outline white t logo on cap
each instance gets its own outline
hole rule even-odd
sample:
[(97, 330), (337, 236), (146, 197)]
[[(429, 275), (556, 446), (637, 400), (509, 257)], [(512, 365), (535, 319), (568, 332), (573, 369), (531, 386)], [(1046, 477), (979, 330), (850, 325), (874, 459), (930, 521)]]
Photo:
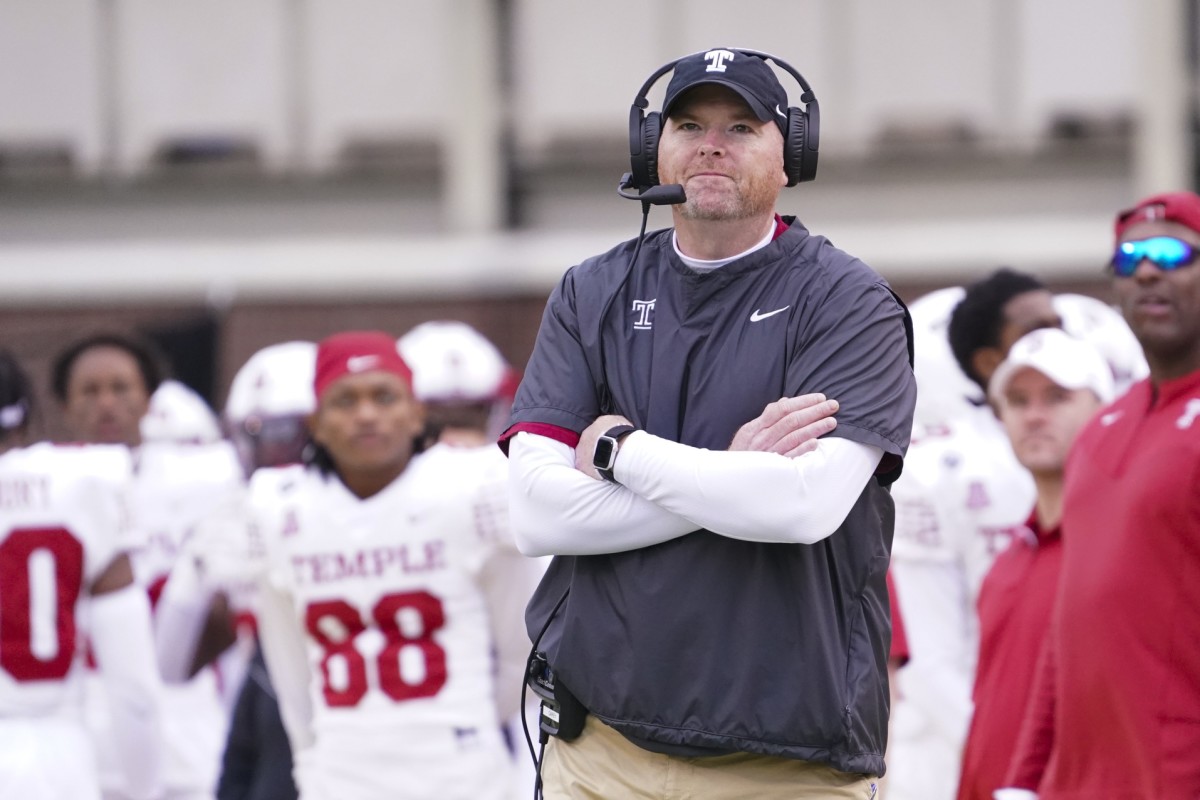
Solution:
[(728, 50), (721, 49), (710, 51), (704, 54), (704, 59), (711, 62), (706, 69), (707, 72), (722, 72), (726, 71), (726, 66), (725, 62), (733, 60), (736, 54)]

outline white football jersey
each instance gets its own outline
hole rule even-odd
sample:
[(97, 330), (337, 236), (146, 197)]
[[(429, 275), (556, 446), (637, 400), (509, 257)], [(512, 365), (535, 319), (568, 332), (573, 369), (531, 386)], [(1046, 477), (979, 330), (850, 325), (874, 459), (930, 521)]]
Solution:
[(118, 446), (63, 446), (39, 444), (0, 455), (0, 717), (23, 717), (58, 714), (78, 700), (81, 655), (87, 628), (86, 607), (88, 588), (120, 553), (129, 548), (127, 521), (122, 495), (131, 473), (128, 451)]
[[(506, 461), (496, 448), (457, 448), (439, 445), (413, 459), (401, 476), (377, 495), (360, 500), (335, 476), (300, 467), (260, 470), (251, 479), (251, 506), (265, 557), (266, 590), (290, 599), (290, 619), (283, 621), (302, 642), (308, 665), (307, 709), (296, 708), (286, 675), (272, 667), (286, 721), (301, 718), (308, 730), (300, 734), (288, 728), (296, 745), (297, 777), (304, 800), (343, 798), (506, 798), (512, 761), (501, 736), (497, 674), (521, 675), (528, 648), (521, 612), (539, 578), (542, 564), (519, 555), (507, 527)], [(272, 617), (260, 619), (266, 654), (271, 660)], [(520, 686), (508, 687), (515, 701)]]
[[(139, 545), (131, 554), (136, 582), (148, 591), (155, 605), (170, 573), (192, 537), (216, 511), (227, 507), (245, 489), (242, 471), (233, 447), (227, 442), (187, 444), (149, 441), (134, 451), (135, 474), (130, 494), (130, 512), (133, 534)], [(163, 719), (166, 742), (163, 778), (170, 792), (205, 797), (215, 791), (228, 725), (226, 692), (236, 692), (239, 687), (210, 665), (187, 682), (166, 684), (163, 697)], [(96, 745), (103, 784), (108, 795), (121, 796), (123, 782), (111, 745), (107, 707), (98, 681), (89, 681), (88, 720)]]
[(155, 597), (183, 551), (186, 542), (211, 514), (239, 492), (244, 482), (235, 449), (227, 441), (198, 445), (167, 442), (148, 442), (137, 449), (135, 459), (136, 476), (131, 497), (133, 524), (143, 544), (134, 554), (134, 571), (139, 583), (148, 588)]
[(99, 797), (95, 756), (81, 720), (85, 643), (88, 631), (89, 587), (130, 544), (124, 493), (132, 472), (127, 448), (115, 446), (63, 446), (39, 444), (0, 455), (0, 753), (0, 794), (37, 800), (66, 797), (83, 799)]
[(897, 517), (892, 556), (895, 561), (928, 561), (960, 565), (966, 597), (972, 606), (991, 563), (1024, 529), (1037, 497), (1031, 474), (1016, 460), (1004, 428), (987, 406), (945, 424), (924, 426), (915, 431), (906, 459), (904, 473), (893, 487)]
[(957, 787), (961, 753), (972, 708), (971, 697), (978, 644), (978, 623), (975, 604), (980, 587), (996, 556), (1026, 530), (1026, 523), (1037, 499), (1031, 475), (1017, 462), (1005, 431), (988, 406), (943, 425), (930, 425), (915, 431), (901, 478), (893, 486), (896, 515), (892, 570), (912, 659), (898, 673), (899, 698), (892, 715), (892, 740), (889, 763), (889, 800), (952, 800)]

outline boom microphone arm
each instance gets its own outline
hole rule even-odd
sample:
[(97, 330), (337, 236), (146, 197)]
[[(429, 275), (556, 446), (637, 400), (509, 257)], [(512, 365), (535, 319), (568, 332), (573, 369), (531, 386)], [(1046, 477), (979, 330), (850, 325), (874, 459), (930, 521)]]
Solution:
[(635, 188), (632, 183), (632, 173), (627, 172), (623, 174), (616, 192), (623, 198), (641, 201), (648, 210), (648, 205), (667, 205), (682, 204), (687, 200), (683, 186), (678, 184), (659, 185), (647, 188), (637, 193), (633, 192)]

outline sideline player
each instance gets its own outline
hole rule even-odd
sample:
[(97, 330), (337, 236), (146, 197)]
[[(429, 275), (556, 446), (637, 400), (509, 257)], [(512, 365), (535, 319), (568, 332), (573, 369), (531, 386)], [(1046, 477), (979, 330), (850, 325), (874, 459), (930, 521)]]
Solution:
[[(489, 433), (498, 409), (507, 411), (512, 370), (495, 346), (471, 326), (457, 321), (432, 321), (418, 325), (399, 339), (401, 354), (412, 369), (414, 393), (426, 408), (426, 442), (467, 449), (480, 463), (485, 485), (503, 489), (506, 485), (508, 464)], [(549, 560), (529, 558), (520, 563), (507, 563), (505, 568), (521, 572), (503, 583), (514, 590), (503, 600), (505, 608), (494, 607), (495, 618), (515, 626), (496, 637), (498, 644), (517, 648), (521, 651), (499, 655), (498, 665), (508, 667), (508, 672), (497, 676), (498, 713), (517, 761), (516, 786), (526, 789), (534, 784), (536, 774), (524, 743), (524, 727), (518, 710), (524, 678), (524, 659), (529, 646), (523, 627), (524, 609)], [(537, 697), (530, 692), (530, 705), (524, 710), (530, 728), (537, 728)], [(497, 513), (507, 514), (507, 502), (502, 497), (489, 504)], [(507, 530), (507, 517), (488, 523)], [(463, 491), (472, 491), (474, 487), (463, 485)]]
[[(151, 397), (162, 382), (163, 369), (149, 345), (128, 337), (104, 334), (81, 339), (62, 352), (52, 365), (53, 388), (70, 431), (79, 442), (118, 442), (129, 447), (134, 461), (134, 478), (129, 492), (131, 525), (138, 542), (131, 555), (135, 579), (155, 604), (190, 535), (217, 509), (224, 508), (243, 488), (242, 476), (232, 446), (224, 440), (207, 444), (183, 444), (167, 440), (143, 441), (140, 423), (149, 410)], [(216, 670), (208, 666), (183, 683), (166, 685), (164, 692), (164, 733), (167, 746), (163, 773), (168, 800), (212, 800), (227, 723), (228, 698)], [(96, 744), (106, 797), (123, 798), (128, 793), (114, 765), (103, 693), (89, 691), (87, 715)], [(156, 632), (165, 624), (156, 619)]]
[[(315, 447), (310, 465), (257, 471), (251, 482), (251, 506), (267, 559), (260, 608), (260, 635), (295, 756), (297, 781), (303, 800), (450, 798), (485, 800), (509, 796), (512, 762), (500, 731), (496, 679), (511, 667), (495, 668), (492, 653), (518, 652), (522, 668), (528, 645), (518, 620), (505, 619), (506, 600), (516, 591), (507, 583), (527, 568), (505, 530), (489, 524), (501, 518), (490, 505), (504, 496), (503, 485), (490, 490), (470, 450), (437, 445), (417, 456), (413, 446), (424, 427), (424, 410), (411, 394), (411, 374), (393, 338), (380, 332), (346, 332), (320, 342), (314, 387), (318, 405), (309, 422)], [(514, 648), (497, 643), (515, 624), (523, 646)], [(477, 495), (465, 497), (463, 487), (480, 486)]]
[(131, 798), (157, 798), (161, 789), (162, 689), (154, 663), (148, 599), (133, 582), (122, 496), (131, 468), (127, 449), (112, 446), (66, 447), (44, 443), (22, 448), (30, 419), (32, 394), (27, 378), (9, 354), (0, 351), (0, 796), (25, 800), (94, 800), (100, 797), (99, 778), (89, 736), (79, 720), (83, 673), (81, 642), (87, 638), (109, 701), (113, 750)]
[[(235, 375), (224, 410), (225, 424), (248, 477), (259, 469), (300, 463), (308, 438), (305, 418), (314, 411), (313, 382), (317, 344), (300, 340), (271, 345), (256, 352)], [(218, 800), (290, 800), (298, 795), (293, 776), (294, 763), (275, 694), (262, 653), (256, 642), (254, 657), (234, 708), (218, 788)], [(252, 614), (257, 610), (257, 591), (252, 583), (233, 581), (229, 590), (236, 607)], [(230, 570), (217, 570), (217, 574), (230, 574)]]
[[(283, 800), (297, 796), (292, 777), (293, 763), (271, 682), (253, 633), (258, 590), (244, 563), (249, 549), (245, 497), (238, 495), (227, 508), (216, 511), (189, 540), (166, 585), (157, 609), (159, 621), (170, 618), (170, 625), (159, 625), (159, 661), (167, 680), (180, 681), (217, 655), (206, 632), (213, 608), (231, 610), (226, 623), (236, 622), (236, 631), (225, 631), (227, 636), (237, 636), (239, 649), (247, 651), (248, 667), (234, 701), (217, 790), (218, 799), (268, 798)], [(300, 463), (308, 438), (305, 419), (314, 409), (312, 388), (317, 346), (312, 342), (292, 341), (267, 346), (253, 354), (234, 376), (223, 412), (224, 426), (248, 478), (259, 469)]]

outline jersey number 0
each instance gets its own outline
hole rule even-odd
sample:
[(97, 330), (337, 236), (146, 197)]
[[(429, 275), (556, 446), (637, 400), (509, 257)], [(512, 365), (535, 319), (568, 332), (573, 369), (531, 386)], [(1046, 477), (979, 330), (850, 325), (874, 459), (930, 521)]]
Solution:
[(70, 669), (76, 650), (75, 604), (82, 590), (84, 547), (70, 532), (62, 528), (25, 528), (11, 530), (0, 545), (0, 667), (18, 682), (63, 679)]
[[(372, 608), (371, 615), (386, 643), (376, 658), (379, 685), (385, 695), (398, 702), (437, 695), (446, 682), (446, 652), (433, 638), (433, 634), (445, 624), (443, 605), (438, 598), (424, 591), (385, 594)], [(306, 609), (305, 622), (308, 632), (324, 651), (321, 662), (323, 695), (329, 707), (350, 707), (359, 704), (368, 690), (368, 661), (355, 647), (356, 638), (368, 628), (359, 611), (344, 600), (327, 600), (310, 603)], [(406, 675), (404, 668), (407, 653), (420, 658), (424, 670), (412, 669), (418, 676)], [(334, 669), (344, 673), (333, 680)]]

